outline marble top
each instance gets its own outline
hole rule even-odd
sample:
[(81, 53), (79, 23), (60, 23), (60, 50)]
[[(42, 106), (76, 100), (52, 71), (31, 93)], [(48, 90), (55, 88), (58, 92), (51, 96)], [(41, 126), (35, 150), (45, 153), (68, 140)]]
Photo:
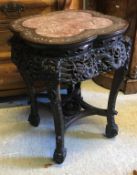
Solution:
[(94, 11), (88, 11), (80, 10), (82, 11), (72, 10), (65, 10), (67, 11), (62, 11), (52, 12), (47, 15), (36, 15), (18, 19), (11, 23), (11, 28), (14, 32), (18, 32), (23, 38), (32, 42), (44, 44), (69, 44), (85, 40), (89, 38), (94, 38), (100, 35), (108, 35), (113, 33), (122, 31), (126, 29), (128, 25), (126, 21), (122, 19), (110, 16), (107, 16)]

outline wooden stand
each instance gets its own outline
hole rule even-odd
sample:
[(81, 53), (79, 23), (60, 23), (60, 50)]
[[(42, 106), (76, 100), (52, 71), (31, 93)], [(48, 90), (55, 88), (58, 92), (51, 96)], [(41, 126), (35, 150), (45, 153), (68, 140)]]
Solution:
[[(14, 33), (14, 37), (11, 39), (12, 51), (11, 59), (14, 62), (27, 85), (30, 102), (30, 114), (28, 119), (31, 125), (38, 126), (40, 121), (40, 117), (38, 111), (36, 91), (35, 92), (34, 82), (38, 80), (45, 82), (53, 114), (54, 123), (56, 138), (56, 146), (53, 158), (54, 161), (59, 164), (63, 162), (66, 156), (66, 150), (64, 140), (65, 129), (71, 124), (77, 120), (86, 116), (97, 115), (105, 116), (107, 120), (105, 134), (107, 138), (114, 138), (118, 133), (118, 127), (115, 121), (115, 116), (117, 113), (115, 109), (116, 101), (120, 85), (123, 80), (127, 67), (130, 49), (130, 41), (125, 38), (124, 34), (127, 29), (128, 25), (126, 21), (115, 17), (103, 15), (97, 12), (81, 11), (60, 11), (51, 13), (47, 16), (39, 15), (21, 19), (13, 22), (10, 27)], [(91, 105), (83, 101), (80, 85), (82, 81), (90, 79), (104, 72), (108, 72), (112, 70), (116, 72), (115, 73), (108, 101), (108, 105), (106, 109), (99, 108)], [(61, 87), (67, 87), (67, 94), (63, 97), (60, 93)], [(96, 21), (95, 26), (91, 25), (91, 21)], [(38, 18), (40, 22), (38, 26), (37, 24)], [(58, 29), (53, 31), (52, 27)]]

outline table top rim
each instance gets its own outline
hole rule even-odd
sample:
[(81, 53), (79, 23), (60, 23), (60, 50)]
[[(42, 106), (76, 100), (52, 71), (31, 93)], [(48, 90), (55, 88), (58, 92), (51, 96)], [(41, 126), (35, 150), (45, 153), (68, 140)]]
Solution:
[[(115, 17), (116, 16), (105, 15), (96, 11), (88, 10), (62, 10), (60, 11), (56, 11), (45, 14), (47, 15), (65, 12), (83, 12), (92, 14), (93, 16), (102, 17), (112, 20), (114, 24), (112, 26), (105, 28), (104, 29), (108, 30), (104, 33), (100, 31), (103, 29), (99, 29), (93, 30), (94, 29), (86, 30), (85, 30), (79, 34), (71, 37), (56, 38), (44, 37), (35, 34), (34, 29), (32, 29), (22, 26), (22, 22), (33, 17), (36, 17), (43, 16), (43, 14), (33, 15), (17, 19), (10, 23), (10, 29), (13, 33), (17, 34), (26, 41), (34, 43), (39, 44), (56, 45), (73, 44), (81, 42), (88, 40), (92, 40), (91, 41), (97, 38), (101, 38), (114, 36), (122, 33), (125, 32), (128, 27), (128, 22), (125, 20), (121, 18)], [(118, 26), (118, 22), (120, 23), (121, 21), (121, 25)], [(29, 38), (28, 35), (28, 34), (30, 34)]]

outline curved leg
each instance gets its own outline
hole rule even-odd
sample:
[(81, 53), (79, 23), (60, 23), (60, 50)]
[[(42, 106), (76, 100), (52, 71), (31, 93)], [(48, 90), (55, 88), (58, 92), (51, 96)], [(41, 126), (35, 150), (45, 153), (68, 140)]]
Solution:
[(36, 126), (38, 126), (40, 122), (40, 118), (38, 113), (37, 104), (36, 95), (35, 88), (33, 87), (28, 88), (31, 90), (29, 90), (30, 96), (31, 110), (28, 120), (32, 126), (38, 127)]
[(66, 156), (66, 149), (64, 147), (64, 120), (62, 110), (61, 102), (60, 91), (60, 86), (58, 85), (53, 86), (55, 87), (51, 87), (48, 91), (51, 102), (52, 109), (53, 111), (54, 121), (56, 137), (56, 147), (53, 158), (55, 162), (59, 164), (63, 162)]
[(118, 133), (118, 127), (116, 123), (115, 122), (114, 116), (118, 113), (115, 110), (116, 99), (117, 97), (120, 86), (124, 78), (125, 72), (125, 67), (122, 67), (115, 71), (115, 72), (111, 88), (108, 102), (107, 115), (107, 120), (106, 133), (106, 137), (111, 138), (115, 137)]
[(29, 102), (31, 106), (31, 109), (28, 120), (29, 121), (31, 125), (36, 127), (38, 126), (40, 122), (40, 118), (38, 112), (37, 106), (36, 91), (34, 85), (33, 87), (33, 83), (30, 78), (29, 80), (29, 76), (26, 75), (25, 72), (22, 71), (20, 72), (25, 82), (28, 89), (29, 100), (30, 100)]

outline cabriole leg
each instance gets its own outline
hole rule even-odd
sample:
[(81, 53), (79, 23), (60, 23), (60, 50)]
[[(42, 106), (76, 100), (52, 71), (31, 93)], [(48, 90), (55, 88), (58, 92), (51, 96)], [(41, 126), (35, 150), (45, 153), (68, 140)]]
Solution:
[(49, 96), (51, 101), (51, 106), (53, 113), (55, 129), (56, 137), (56, 147), (53, 158), (55, 162), (59, 164), (63, 162), (66, 156), (66, 149), (64, 147), (64, 121), (62, 109), (61, 103), (60, 86), (58, 85), (54, 85), (54, 87), (51, 87), (49, 91), (48, 89)]
[(38, 113), (37, 104), (36, 95), (35, 88), (33, 87), (31, 87), (29, 91), (30, 93), (31, 108), (31, 110), (28, 120), (32, 126), (38, 127), (36, 126), (38, 126), (40, 122), (40, 118)]
[(30, 100), (29, 98), (30, 102), (31, 108), (30, 114), (28, 120), (29, 121), (31, 125), (36, 127), (38, 126), (40, 122), (40, 118), (38, 112), (37, 104), (36, 91), (32, 81), (27, 77), (30, 77), (26, 75), (25, 72), (22, 71), (21, 74), (25, 82), (28, 89), (28, 93)]
[(116, 123), (115, 124), (115, 120), (114, 118), (117, 113), (115, 110), (116, 101), (119, 89), (124, 77), (125, 73), (125, 67), (123, 67), (119, 68), (119, 69), (115, 71), (114, 77), (113, 79), (111, 88), (108, 102), (107, 115), (107, 120), (106, 133), (106, 137), (111, 138), (115, 137), (118, 133), (118, 127)]

